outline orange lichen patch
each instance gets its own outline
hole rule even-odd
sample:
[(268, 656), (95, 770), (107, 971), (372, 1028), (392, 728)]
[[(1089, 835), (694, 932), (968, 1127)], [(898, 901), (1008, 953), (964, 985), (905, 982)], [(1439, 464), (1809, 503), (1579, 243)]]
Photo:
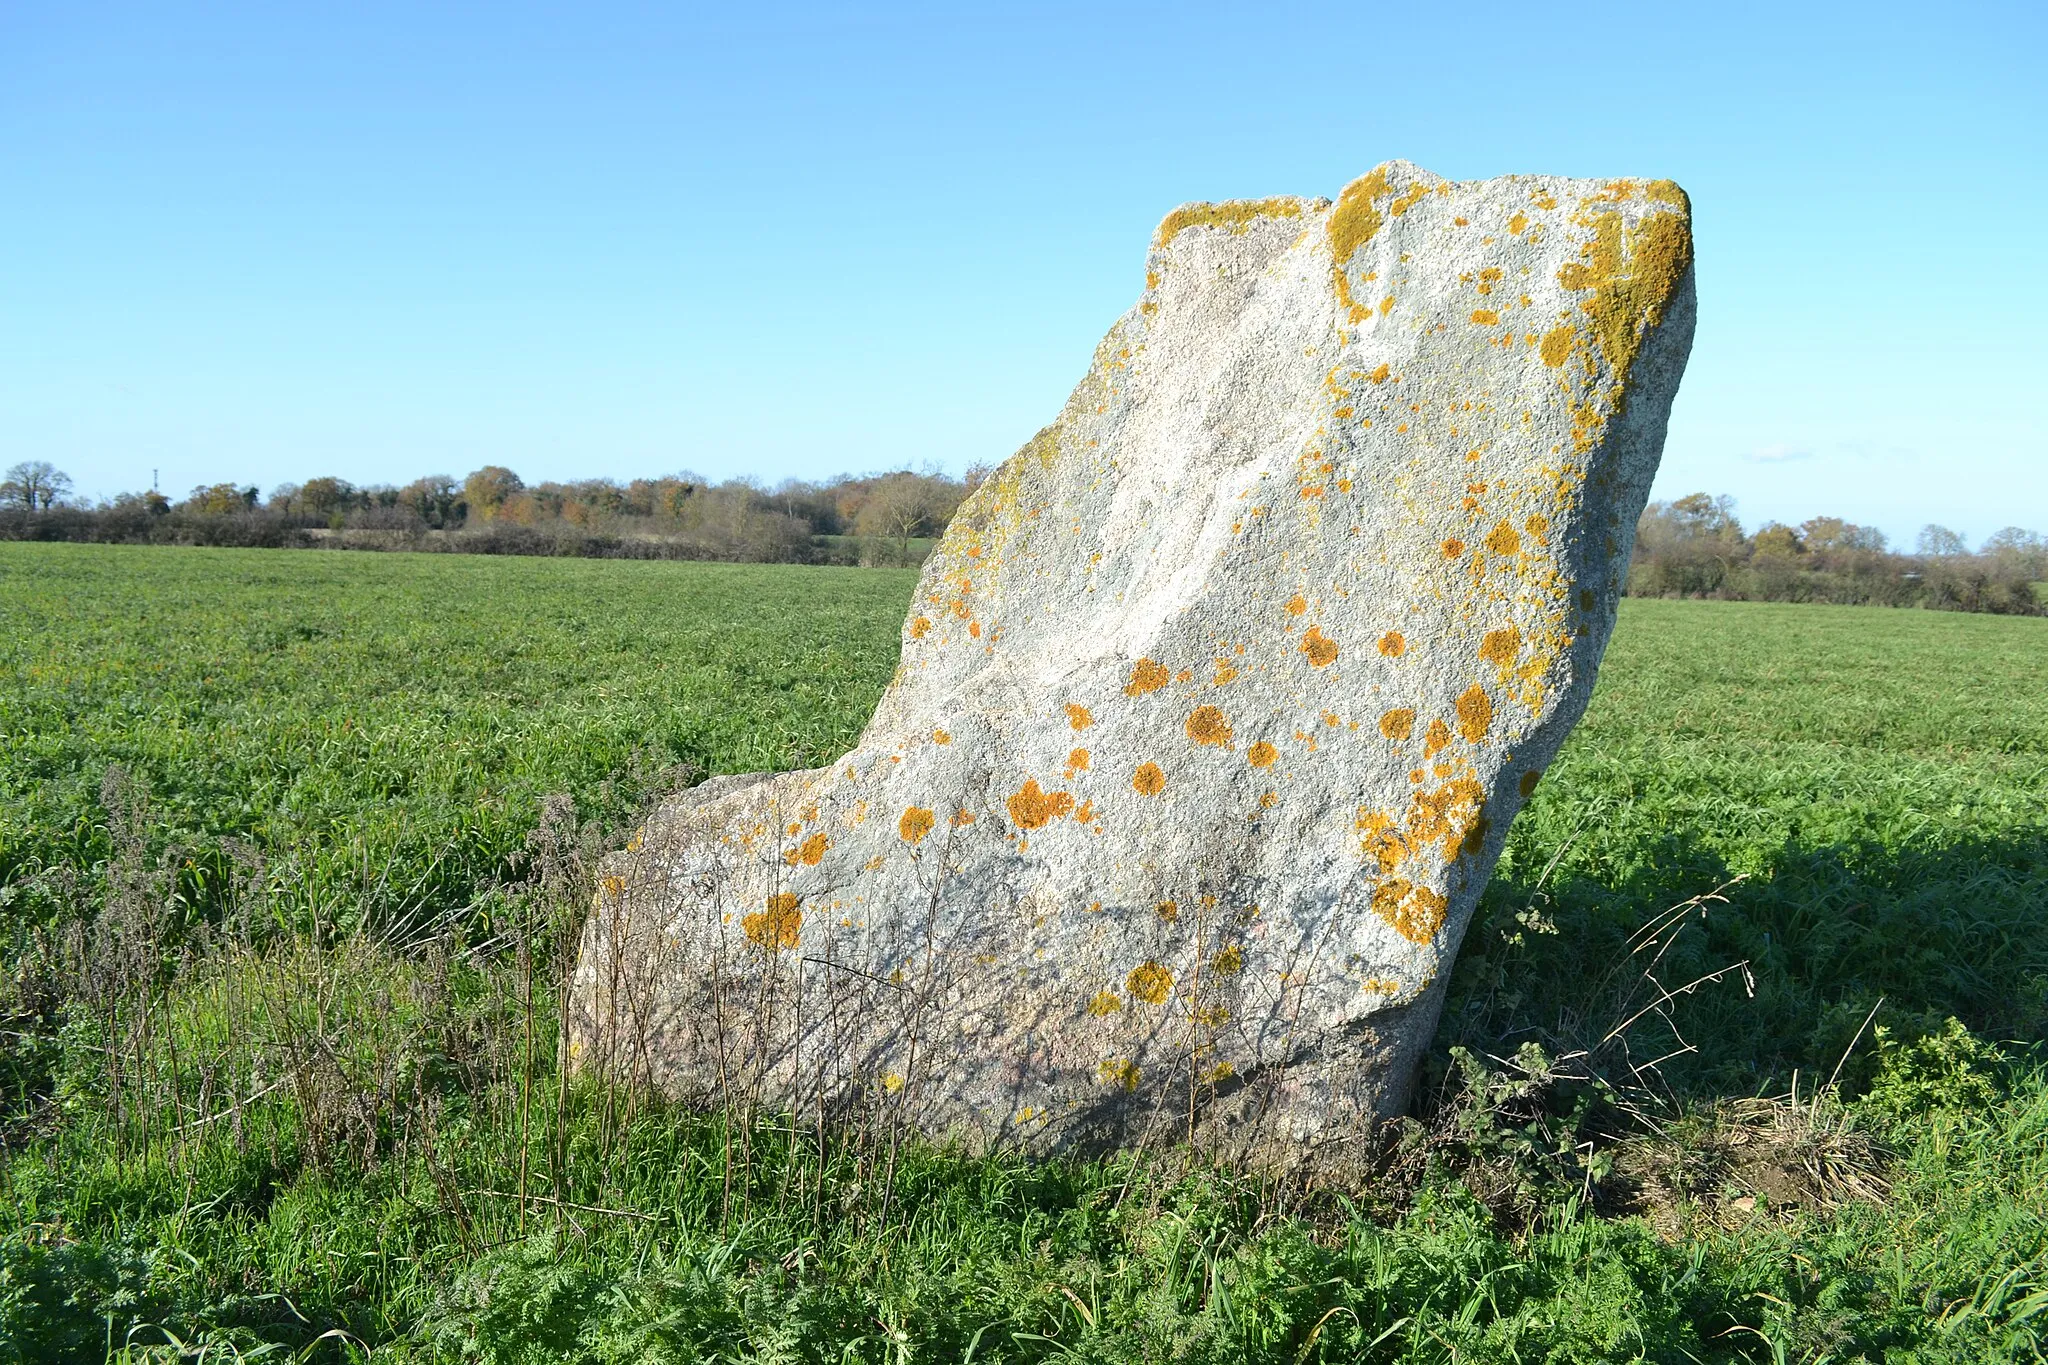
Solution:
[(1474, 684), (1457, 698), (1455, 705), (1459, 720), (1458, 729), (1460, 734), (1468, 743), (1477, 744), (1485, 738), (1493, 718), (1493, 708), (1490, 698), (1481, 686)]
[(1431, 186), (1422, 182), (1417, 182), (1389, 205), (1389, 211), (1395, 216), (1402, 216), (1431, 192)]
[(1379, 720), (1379, 729), (1386, 738), (1396, 741), (1407, 741), (1413, 733), (1415, 714), (1413, 708), (1398, 708), (1386, 711)]
[(1454, 537), (1445, 539), (1440, 546), (1441, 553), (1447, 558), (1455, 558), (1463, 554), (1466, 547), (1463, 541)]
[(1503, 273), (1500, 269), (1493, 267), (1486, 267), (1479, 272), (1479, 282), (1477, 286), (1477, 292), (1483, 295), (1491, 293), (1495, 285), (1503, 279)]
[(1556, 368), (1563, 366), (1571, 354), (1577, 335), (1570, 325), (1560, 325), (1549, 330), (1542, 338), (1540, 354), (1547, 367)]
[(1425, 731), (1425, 741), (1424, 756), (1428, 759), (1449, 745), (1451, 738), (1451, 731), (1442, 719), (1433, 719)]
[(1219, 975), (1229, 976), (1237, 974), (1242, 971), (1244, 963), (1243, 951), (1238, 944), (1229, 944), (1216, 953), (1212, 961), (1212, 970)]
[(1134, 697), (1144, 695), (1167, 686), (1171, 680), (1170, 670), (1163, 664), (1146, 657), (1142, 657), (1134, 664), (1130, 678), (1124, 689), (1126, 695)]
[(1128, 1059), (1112, 1058), (1098, 1064), (1098, 1080), (1105, 1085), (1119, 1086), (1127, 1092), (1135, 1092), (1141, 1080), (1141, 1070), (1138, 1065)]
[(932, 627), (932, 621), (927, 617), (920, 615), (912, 620), (909, 627), (909, 634), (914, 639), (922, 639)]
[(1308, 608), (1307, 599), (1298, 593), (1288, 599), (1283, 608), (1291, 615), (1299, 616), (1305, 613)]
[(1174, 675), (1174, 681), (1183, 684), (1190, 682), (1193, 677), (1192, 669), (1184, 668)]
[(1147, 289), (1157, 288), (1160, 282), (1161, 278), (1157, 272), (1152, 270), (1147, 270), (1145, 278)]
[(1380, 300), (1377, 310), (1380, 316), (1385, 317), (1390, 313), (1395, 304), (1395, 298), (1391, 295), (1387, 295)]
[(757, 945), (776, 951), (798, 947), (803, 916), (798, 907), (800, 898), (794, 893), (784, 892), (770, 895), (763, 911), (751, 913), (743, 917), (742, 928), (746, 937)]
[(1426, 945), (1433, 939), (1443, 923), (1447, 906), (1446, 897), (1426, 887), (1412, 885), (1404, 879), (1396, 877), (1382, 883), (1373, 891), (1372, 904), (1373, 911), (1405, 938), (1420, 945)]
[(1539, 784), (1543, 775), (1543, 771), (1539, 769), (1532, 769), (1522, 774), (1518, 784), (1518, 789), (1521, 796), (1526, 799), (1533, 795)]
[(1497, 311), (1492, 309), (1474, 309), (1469, 317), (1472, 323), (1482, 325), (1499, 325), (1499, 315)]
[(1133, 789), (1143, 796), (1154, 796), (1162, 792), (1166, 784), (1165, 774), (1156, 763), (1147, 761), (1135, 770), (1131, 782)]
[(979, 621), (969, 621), (969, 633), (971, 637), (979, 639), (982, 633), (981, 627)]
[(1507, 521), (1501, 520), (1487, 536), (1484, 543), (1489, 551), (1498, 556), (1511, 557), (1520, 553), (1521, 547), (1521, 540), (1519, 535)]
[(1382, 873), (1390, 873), (1407, 854), (1407, 845), (1390, 817), (1380, 812), (1361, 812), (1357, 825), (1363, 851), (1367, 857), (1376, 863)]
[(1379, 231), (1384, 221), (1375, 201), (1391, 192), (1383, 164), (1343, 188), (1327, 220), (1326, 233), (1332, 259), (1332, 286), (1350, 321), (1355, 323), (1363, 320), (1370, 310), (1354, 301), (1347, 268), (1354, 254), (1369, 243)]
[(1551, 523), (1547, 517), (1539, 513), (1532, 513), (1524, 520), (1524, 528), (1530, 536), (1541, 544), (1546, 544)]
[(1521, 648), (1522, 638), (1520, 630), (1513, 625), (1488, 632), (1483, 637), (1479, 652), (1480, 658), (1485, 662), (1503, 670), (1512, 666)]
[(784, 856), (785, 863), (792, 866), (797, 865), (815, 866), (819, 863), (830, 846), (830, 839), (822, 832), (813, 834), (796, 847), (787, 851)]
[(1066, 791), (1043, 792), (1034, 778), (1030, 779), (1008, 799), (1007, 806), (1012, 821), (1022, 829), (1031, 830), (1042, 828), (1053, 820), (1067, 816), (1074, 808), (1074, 798)]
[(1090, 752), (1084, 748), (1076, 748), (1070, 751), (1066, 767), (1066, 773), (1070, 777), (1076, 772), (1089, 770), (1090, 762)]
[(1263, 810), (1272, 808), (1278, 804), (1277, 792), (1269, 789), (1262, 794), (1259, 800), (1259, 807)]
[(1260, 741), (1250, 746), (1246, 755), (1248, 764), (1257, 768), (1270, 767), (1277, 759), (1278, 751), (1270, 742)]
[(1341, 718), (1337, 713), (1330, 711), (1323, 711), (1320, 718), (1326, 726), (1336, 727), (1342, 724)]
[(1154, 248), (1167, 246), (1180, 232), (1196, 226), (1219, 227), (1237, 236), (1247, 232), (1254, 222), (1262, 218), (1297, 218), (1303, 212), (1303, 202), (1297, 197), (1283, 196), (1257, 200), (1240, 200), (1185, 205), (1169, 214), (1160, 224), (1154, 239)]
[(1164, 923), (1171, 924), (1176, 923), (1179, 917), (1179, 907), (1175, 901), (1160, 901), (1155, 906), (1155, 914)]
[(1076, 731), (1084, 730), (1093, 724), (1093, 718), (1088, 708), (1070, 703), (1063, 708), (1072, 729)]
[(1157, 1005), (1162, 1003), (1168, 998), (1173, 986), (1173, 977), (1167, 969), (1156, 962), (1147, 960), (1128, 975), (1125, 983), (1127, 993), (1136, 999), (1148, 1004)]
[(959, 828), (972, 825), (976, 818), (973, 813), (964, 809), (955, 812), (949, 822), (952, 827)]
[(626, 882), (621, 877), (614, 875), (608, 875), (601, 880), (601, 891), (604, 898), (615, 902), (622, 897)]
[(1397, 658), (1406, 652), (1406, 641), (1402, 632), (1389, 630), (1378, 641), (1378, 651), (1386, 657)]
[(1303, 638), (1300, 649), (1312, 665), (1319, 668), (1334, 662), (1340, 652), (1336, 642), (1323, 635), (1318, 627), (1311, 626)]
[(935, 729), (932, 733), (932, 739), (935, 744), (946, 745), (952, 743), (952, 737), (949, 732), (943, 729)]
[(1234, 732), (1221, 710), (1214, 705), (1203, 705), (1195, 709), (1189, 716), (1185, 724), (1186, 733), (1191, 740), (1198, 744), (1208, 746), (1225, 746), (1233, 739)]
[(1105, 990), (1096, 994), (1088, 1004), (1087, 1010), (1090, 1015), (1100, 1018), (1122, 1011), (1123, 1006), (1120, 997), (1112, 991)]
[(906, 809), (899, 821), (899, 835), (905, 841), (913, 845), (920, 843), (931, 831), (936, 823), (934, 810), (912, 806)]
[(1215, 663), (1215, 670), (1212, 681), (1214, 686), (1222, 686), (1234, 681), (1239, 675), (1236, 666), (1227, 659), (1218, 658)]
[(1518, 235), (1522, 233), (1528, 224), (1527, 215), (1519, 211), (1512, 215), (1508, 222), (1509, 231), (1513, 234)]
[(1074, 817), (1077, 823), (1086, 824), (1091, 823), (1095, 818), (1095, 814), (1092, 799), (1083, 802), (1075, 812)]

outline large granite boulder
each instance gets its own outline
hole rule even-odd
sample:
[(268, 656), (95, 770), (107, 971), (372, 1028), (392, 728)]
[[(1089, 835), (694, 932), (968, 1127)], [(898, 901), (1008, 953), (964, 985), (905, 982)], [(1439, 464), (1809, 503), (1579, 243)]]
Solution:
[(1326, 199), (1281, 198), (1179, 207), (1157, 229), (1138, 305), (1113, 325), (1062, 412), (967, 500), (925, 568), (903, 630), (901, 665), (855, 751), (819, 770), (718, 779), (679, 797), (605, 866), (573, 981), (570, 1050), (579, 1064), (630, 1073), (685, 1096), (746, 1096), (802, 1111), (866, 1109), (972, 1146), (1052, 1147), (1193, 1135), (1282, 1162), (1400, 1109), (1434, 1027), (1448, 970), (1509, 823), (1588, 701), (1694, 327), (1688, 200), (1671, 182), (1517, 177), (1457, 184), (1391, 161)]

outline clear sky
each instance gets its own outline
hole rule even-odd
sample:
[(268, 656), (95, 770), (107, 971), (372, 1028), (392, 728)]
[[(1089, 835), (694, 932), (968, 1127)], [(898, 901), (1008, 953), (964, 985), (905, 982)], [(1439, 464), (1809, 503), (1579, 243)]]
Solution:
[(1694, 199), (1701, 320), (1656, 493), (1728, 492), (1748, 526), (1830, 512), (1907, 539), (1928, 520), (1978, 539), (2008, 523), (2048, 530), (2048, 321), (2040, 304), (2048, 219), (2048, 8), (2038, 4), (1529, 4), (1056, 6), (379, 4), (0, 3), (0, 463), (49, 458), (90, 495), (227, 480), (269, 486), (325, 473), (368, 484), (506, 463), (530, 479), (696, 472), (766, 479), (1002, 459), (1056, 412), (1105, 327), (1137, 298), (1149, 230), (1180, 201), (1292, 193), (1328, 195), (1381, 160), (1400, 156), (1459, 180), (1520, 172), (1676, 178)]

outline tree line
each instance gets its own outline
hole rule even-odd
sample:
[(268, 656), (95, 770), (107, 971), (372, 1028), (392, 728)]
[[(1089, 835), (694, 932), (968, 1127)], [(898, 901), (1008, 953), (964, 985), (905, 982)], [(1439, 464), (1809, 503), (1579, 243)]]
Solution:
[[(85, 504), (71, 500), (72, 480), (46, 462), (23, 462), (0, 480), (0, 538), (198, 545), (313, 547), (809, 563), (916, 564), (988, 469), (973, 467), (962, 477), (910, 470), (767, 485), (746, 478), (711, 482), (690, 473), (624, 482), (601, 478), (528, 484), (509, 468), (488, 465), (460, 480), (436, 474), (406, 484), (357, 486), (335, 476), (279, 485), (265, 498), (257, 487), (222, 483), (198, 487), (176, 502), (152, 490)], [(1699, 493), (1650, 505), (1640, 519), (1628, 582), (1630, 595), (1894, 605), (2019, 614), (2048, 614), (2037, 585), (2048, 579), (2048, 537), (2014, 526), (1995, 533), (1973, 551), (1959, 534), (1936, 524), (1923, 528), (1911, 552), (1891, 549), (1883, 532), (1824, 515), (1792, 527), (1774, 521), (1746, 534), (1729, 498)]]
[(1973, 552), (1960, 534), (1936, 524), (1923, 527), (1911, 552), (1891, 549), (1883, 532), (1832, 517), (1814, 517), (1795, 527), (1772, 521), (1746, 535), (1729, 498), (1699, 493), (1649, 505), (1640, 519), (1628, 583), (1629, 595), (1906, 606), (2025, 615), (2048, 614), (2040, 586), (2048, 577), (2048, 538), (2015, 525), (1992, 534)]
[(750, 478), (712, 482), (691, 473), (622, 482), (602, 478), (529, 484), (509, 468), (490, 464), (461, 479), (435, 474), (404, 485), (356, 485), (331, 475), (276, 486), (266, 498), (258, 487), (225, 483), (201, 486), (175, 501), (154, 490), (87, 503), (70, 500), (71, 480), (44, 461), (17, 465), (0, 485), (0, 539), (292, 548), (306, 547), (805, 563), (916, 564), (987, 470), (972, 467), (964, 477), (908, 470), (766, 486)]

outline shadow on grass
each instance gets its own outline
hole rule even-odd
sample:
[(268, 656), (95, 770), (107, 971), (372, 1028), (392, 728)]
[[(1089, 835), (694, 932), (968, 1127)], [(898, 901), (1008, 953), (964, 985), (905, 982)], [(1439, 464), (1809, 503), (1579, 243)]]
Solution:
[(1807, 1082), (1826, 1079), (1839, 1064), (1852, 1089), (1861, 1079), (1870, 1036), (1849, 1052), (1867, 1018), (1903, 1037), (1930, 1032), (1952, 1015), (1981, 1036), (2031, 1045), (2048, 1039), (2048, 838), (2036, 834), (1899, 850), (1872, 844), (1786, 847), (1743, 876), (1698, 839), (1673, 833), (1636, 874), (1610, 884), (1581, 874), (1543, 884), (1498, 877), (1483, 896), (1456, 967), (1433, 1058), (1455, 1045), (1503, 1056), (1528, 1039), (1555, 1050), (1584, 1045), (1621, 1020), (1603, 1012), (1624, 984), (1640, 982), (1648, 954), (1633, 953), (1632, 938), (1668, 908), (1721, 887), (1721, 901), (1701, 904), (1655, 969), (1656, 979), (1672, 990), (1734, 963), (1747, 964), (1673, 1003), (1669, 1025), (1654, 1016), (1640, 1024), (1639, 1056), (1691, 1046), (1661, 1065), (1659, 1074), (1680, 1098), (1703, 1099), (1784, 1092), (1797, 1068)]

